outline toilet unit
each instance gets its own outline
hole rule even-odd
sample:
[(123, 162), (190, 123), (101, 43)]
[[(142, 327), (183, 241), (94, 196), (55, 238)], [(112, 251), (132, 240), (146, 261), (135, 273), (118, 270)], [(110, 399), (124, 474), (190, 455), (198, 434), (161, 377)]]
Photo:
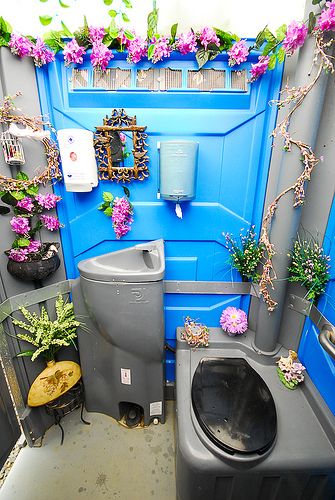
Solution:
[(176, 409), (176, 475), (178, 500), (277, 500), (332, 500), (335, 489), (335, 444), (334, 419), (307, 376), (304, 385), (292, 391), (286, 388), (277, 377), (275, 360), (281, 355), (286, 355), (283, 349), (275, 358), (257, 354), (252, 347), (253, 332), (233, 338), (229, 337), (219, 328), (210, 328), (209, 347), (193, 349), (181, 337), (182, 328), (177, 328), (176, 385), (177, 396)]
[(138, 424), (139, 414), (143, 414), (145, 426), (153, 420), (165, 422), (164, 397), (164, 334), (163, 311), (163, 278), (165, 269), (163, 240), (158, 240), (82, 261), (78, 265), (80, 273), (80, 285), (76, 285), (73, 290), (76, 315), (86, 316), (85, 321), (89, 328), (89, 332), (82, 331), (78, 336), (80, 359), (85, 389), (86, 410), (108, 414), (118, 420), (124, 416), (128, 425)]

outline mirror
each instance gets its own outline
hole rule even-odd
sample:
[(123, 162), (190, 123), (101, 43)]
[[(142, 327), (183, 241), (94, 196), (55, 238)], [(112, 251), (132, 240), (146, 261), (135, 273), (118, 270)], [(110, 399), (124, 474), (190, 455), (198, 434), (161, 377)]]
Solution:
[(98, 165), (99, 176), (100, 180), (108, 180), (120, 182), (129, 182), (133, 180), (138, 180), (142, 181), (149, 176), (147, 149), (147, 134), (145, 133), (146, 127), (137, 125), (136, 116), (132, 117), (128, 116), (124, 109), (114, 109), (110, 117), (106, 116), (103, 121), (103, 125), (96, 127), (94, 143)]

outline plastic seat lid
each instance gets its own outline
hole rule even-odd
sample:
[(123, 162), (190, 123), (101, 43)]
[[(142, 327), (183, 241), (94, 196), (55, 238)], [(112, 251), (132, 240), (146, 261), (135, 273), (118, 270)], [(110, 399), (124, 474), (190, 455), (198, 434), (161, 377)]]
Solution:
[(203, 358), (199, 363), (193, 377), (192, 386), (192, 404), (197, 419), (202, 429), (210, 440), (220, 448), (230, 454), (250, 454), (254, 453), (263, 454), (270, 448), (275, 439), (277, 430), (277, 419), (276, 410), (273, 398), (269, 389), (262, 378), (249, 364), (244, 358)]

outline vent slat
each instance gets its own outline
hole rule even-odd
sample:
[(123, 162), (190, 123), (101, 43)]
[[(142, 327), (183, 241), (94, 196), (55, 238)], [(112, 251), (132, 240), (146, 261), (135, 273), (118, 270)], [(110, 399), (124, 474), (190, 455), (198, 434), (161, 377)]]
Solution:
[(87, 88), (88, 86), (88, 70), (86, 69), (73, 69), (72, 72), (72, 89), (83, 88)]
[(187, 86), (188, 88), (200, 90), (205, 91), (209, 91), (215, 89), (221, 89), (225, 88), (225, 70), (207, 69), (201, 69), (197, 71), (191, 70), (188, 71)]
[(231, 87), (232, 89), (236, 89), (244, 91), (247, 91), (247, 71), (245, 70), (234, 70), (232, 71), (231, 72)]

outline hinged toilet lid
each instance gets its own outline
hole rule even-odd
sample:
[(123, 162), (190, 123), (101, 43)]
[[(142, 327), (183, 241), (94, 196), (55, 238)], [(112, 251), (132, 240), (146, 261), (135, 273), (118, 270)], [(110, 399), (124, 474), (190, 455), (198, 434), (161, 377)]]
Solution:
[(237, 453), (248, 454), (255, 453), (262, 454), (270, 448), (275, 438), (277, 429), (277, 421), (276, 410), (273, 398), (267, 386), (262, 378), (249, 364), (244, 358), (203, 358), (199, 363), (193, 377), (192, 386), (192, 404), (197, 419), (202, 429), (210, 440), (220, 448), (231, 454)]

